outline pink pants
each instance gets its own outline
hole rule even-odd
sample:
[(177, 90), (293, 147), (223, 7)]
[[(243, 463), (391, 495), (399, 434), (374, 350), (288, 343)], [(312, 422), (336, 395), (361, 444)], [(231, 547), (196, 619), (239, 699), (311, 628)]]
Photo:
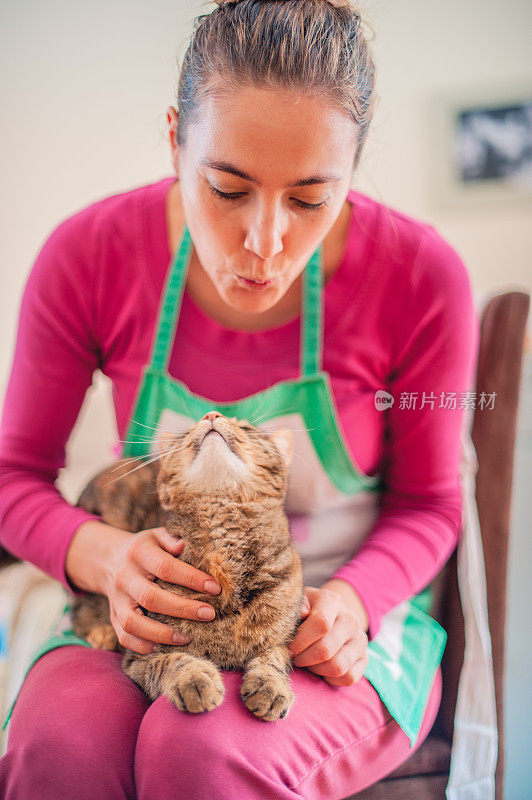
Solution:
[[(0, 796), (5, 800), (167, 800), (293, 800), (297, 798), (340, 800), (381, 779), (411, 755), (408, 738), (391, 716), (366, 677), (349, 687), (333, 687), (306, 669), (296, 668), (291, 676), (296, 699), (287, 717), (271, 723), (257, 719), (245, 708), (239, 696), (241, 672), (222, 672), (227, 692), (220, 707), (202, 714), (181, 713), (163, 696), (150, 704), (141, 690), (120, 670), (121, 654), (71, 645), (45, 653), (29, 672), (14, 709), (10, 725), (6, 754), (0, 760)], [(437, 671), (416, 748), (425, 739), (435, 720), (441, 697), (441, 671)]]

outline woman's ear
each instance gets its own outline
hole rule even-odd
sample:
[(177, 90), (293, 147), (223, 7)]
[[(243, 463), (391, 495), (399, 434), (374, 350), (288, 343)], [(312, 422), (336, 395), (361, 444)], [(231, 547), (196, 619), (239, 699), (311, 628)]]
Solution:
[(179, 146), (177, 141), (178, 121), (178, 112), (173, 106), (169, 106), (166, 113), (168, 129), (168, 136), (170, 145), (172, 161), (177, 178), (179, 179)]

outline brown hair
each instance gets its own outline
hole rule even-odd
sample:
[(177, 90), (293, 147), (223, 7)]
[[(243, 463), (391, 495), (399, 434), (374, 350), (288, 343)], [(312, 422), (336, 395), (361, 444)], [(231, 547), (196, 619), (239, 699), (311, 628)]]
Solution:
[(355, 125), (356, 150), (353, 171), (358, 164), (375, 105), (374, 78), (375, 67), (361, 27), (361, 19), (351, 0), (217, 0), (218, 6), (211, 13), (198, 16), (194, 23), (194, 33), (184, 57), (179, 79), (177, 98), (178, 124), (176, 139), (178, 144), (184, 145), (189, 123), (197, 120), (203, 97), (218, 93), (226, 94), (244, 85), (281, 90), (297, 90), (324, 95), (349, 115)]

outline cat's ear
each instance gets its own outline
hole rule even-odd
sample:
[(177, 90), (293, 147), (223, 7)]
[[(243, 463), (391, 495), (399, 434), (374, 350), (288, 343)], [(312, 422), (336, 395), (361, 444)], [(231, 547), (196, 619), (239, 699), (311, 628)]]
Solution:
[(280, 429), (269, 432), (269, 437), (278, 448), (287, 467), (291, 463), (292, 459), (294, 441), (292, 432), (288, 429)]

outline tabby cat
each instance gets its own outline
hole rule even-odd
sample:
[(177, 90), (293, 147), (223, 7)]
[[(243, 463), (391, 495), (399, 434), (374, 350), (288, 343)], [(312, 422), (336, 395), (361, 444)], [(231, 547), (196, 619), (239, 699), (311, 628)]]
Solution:
[[(73, 630), (95, 647), (122, 651), (122, 669), (153, 700), (163, 694), (180, 709), (195, 713), (215, 708), (223, 701), (224, 685), (219, 669), (243, 669), (241, 696), (249, 711), (265, 721), (285, 717), (294, 700), (288, 677), (292, 667), (288, 646), (299, 622), (303, 596), (301, 559), (293, 544), (284, 507), (293, 442), (289, 429), (266, 433), (246, 422), (211, 412), (182, 435), (163, 437), (159, 442), (159, 458), (130, 472), (132, 461), (123, 458), (94, 477), (81, 494), (77, 505), (100, 516), (110, 525), (133, 532), (163, 526), (186, 543), (178, 558), (210, 574), (222, 588), (216, 597), (157, 579), (156, 583), (173, 593), (209, 602), (217, 611), (214, 620), (204, 623), (143, 610), (149, 617), (167, 624), (192, 642), (177, 646), (157, 644), (153, 653), (142, 655), (121, 646), (110, 622), (108, 598), (91, 593), (73, 598)], [(118, 466), (126, 476), (116, 480)]]

